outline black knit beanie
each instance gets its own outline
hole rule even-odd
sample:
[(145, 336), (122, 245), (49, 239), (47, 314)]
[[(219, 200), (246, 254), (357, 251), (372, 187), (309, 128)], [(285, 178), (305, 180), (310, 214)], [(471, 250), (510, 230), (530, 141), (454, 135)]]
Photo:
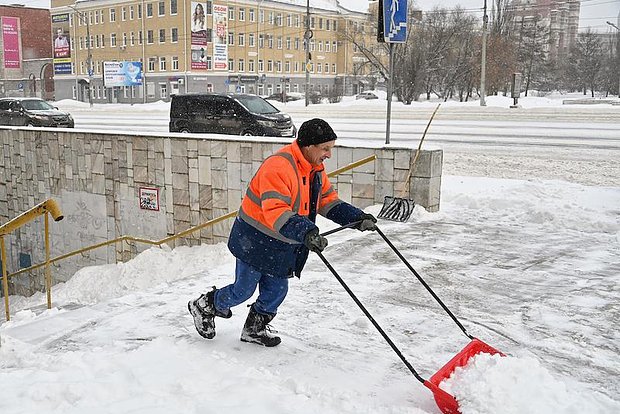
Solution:
[(334, 140), (337, 138), (336, 134), (327, 122), (321, 119), (315, 118), (303, 123), (299, 129), (297, 136), (297, 142), (300, 147), (315, 145)]

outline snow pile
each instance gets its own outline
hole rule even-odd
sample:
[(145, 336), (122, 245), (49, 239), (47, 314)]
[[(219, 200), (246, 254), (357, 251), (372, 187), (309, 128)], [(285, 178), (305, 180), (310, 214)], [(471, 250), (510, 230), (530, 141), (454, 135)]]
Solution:
[(482, 353), (472, 357), (465, 367), (458, 367), (451, 376), (440, 384), (440, 388), (451, 394), (457, 399), (462, 414), (483, 414), (487, 413), (520, 414), (524, 413), (533, 414), (570, 414), (587, 413), (591, 414), (607, 412), (600, 405), (597, 398), (593, 394), (575, 393), (568, 389), (566, 384), (554, 378), (546, 368), (541, 365), (537, 359), (530, 357), (504, 357)]

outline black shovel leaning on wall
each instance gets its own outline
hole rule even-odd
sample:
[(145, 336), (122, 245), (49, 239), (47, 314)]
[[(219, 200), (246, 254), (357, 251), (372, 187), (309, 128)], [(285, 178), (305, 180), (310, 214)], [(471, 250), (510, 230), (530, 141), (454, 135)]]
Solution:
[[(383, 206), (377, 218), (394, 221), (405, 222), (410, 218), (415, 206), (414, 200), (401, 197), (389, 196), (385, 196)], [(405, 194), (409, 186), (410, 179), (415, 167), (421, 151), (421, 147), (431, 123), (441, 104), (438, 104), (431, 116), (422, 136), (413, 161), (410, 166), (408, 174), (400, 193)]]

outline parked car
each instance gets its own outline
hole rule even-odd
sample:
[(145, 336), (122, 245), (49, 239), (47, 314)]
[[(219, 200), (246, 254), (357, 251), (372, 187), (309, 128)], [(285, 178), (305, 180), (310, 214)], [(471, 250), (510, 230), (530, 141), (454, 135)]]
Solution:
[(356, 95), (355, 98), (357, 100), (362, 99), (369, 100), (378, 99), (378, 96), (372, 92), (366, 91), (367, 92), (362, 92)]
[(266, 98), (264, 99), (271, 100), (275, 100), (279, 102), (287, 102), (294, 101), (302, 99), (302, 98), (303, 97), (298, 94), (292, 93), (286, 93), (278, 92), (280, 93), (275, 93), (270, 95)]
[(207, 94), (194, 94), (174, 95), (171, 102), (169, 128), (169, 132), (200, 133), (213, 133), (235, 135), (274, 136), (295, 136), (297, 131), (289, 115), (281, 112), (264, 99), (256, 95), (240, 94), (224, 94), (211, 93)]
[(17, 97), (15, 98), (0, 98), (0, 125), (28, 126), (43, 127), (57, 127), (74, 128), (74, 121), (69, 113), (62, 111), (43, 100), (39, 98), (27, 98)]

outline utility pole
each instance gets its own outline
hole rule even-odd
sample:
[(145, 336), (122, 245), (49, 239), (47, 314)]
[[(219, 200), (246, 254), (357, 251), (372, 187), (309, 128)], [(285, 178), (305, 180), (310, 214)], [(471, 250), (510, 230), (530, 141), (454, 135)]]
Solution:
[(487, 37), (487, 24), (488, 20), (487, 9), (487, 0), (484, 0), (483, 23), (482, 40), (481, 63), (480, 93), (480, 106), (486, 106), (486, 59)]
[(92, 52), (91, 48), (90, 25), (89, 20), (87, 15), (74, 7), (68, 4), (68, 7), (74, 10), (78, 14), (78, 18), (82, 21), (86, 23), (86, 31), (87, 57), (88, 85), (88, 93), (89, 105), (91, 109), (93, 107), (92, 94), (92, 77), (93, 73), (92, 64)]
[(314, 36), (310, 27), (310, 0), (307, 0), (306, 5), (306, 26), (304, 36), (304, 40), (306, 52), (305, 67), (305, 106), (307, 107), (309, 104), (309, 100), (310, 96), (309, 92), (310, 78), (310, 63), (311, 59), (310, 44), (310, 39)]
[[(617, 33), (616, 54), (616, 58), (620, 63), (620, 28), (616, 25), (611, 22), (607, 21), (606, 23), (612, 27), (616, 29)], [(616, 66), (619, 72), (618, 91), (618, 96), (620, 99), (620, 66)]]

